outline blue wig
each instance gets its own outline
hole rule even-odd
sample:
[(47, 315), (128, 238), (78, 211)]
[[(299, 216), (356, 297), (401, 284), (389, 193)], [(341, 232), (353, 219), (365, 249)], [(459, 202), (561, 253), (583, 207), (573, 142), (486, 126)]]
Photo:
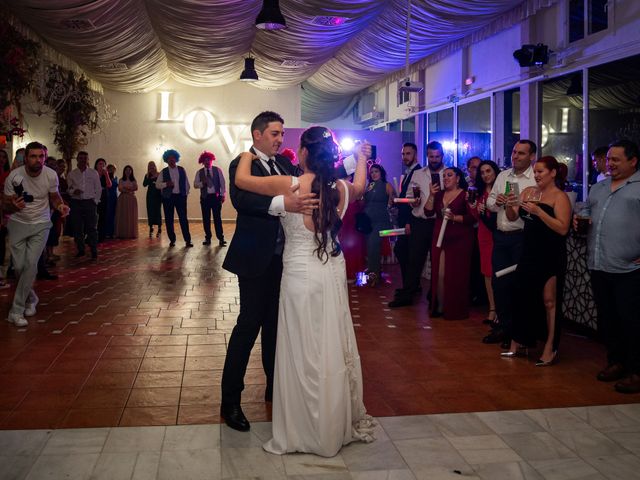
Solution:
[(168, 163), (168, 158), (171, 156), (175, 157), (176, 161), (176, 163), (178, 163), (180, 159), (180, 155), (177, 151), (173, 149), (169, 149), (164, 152), (162, 156), (164, 162)]

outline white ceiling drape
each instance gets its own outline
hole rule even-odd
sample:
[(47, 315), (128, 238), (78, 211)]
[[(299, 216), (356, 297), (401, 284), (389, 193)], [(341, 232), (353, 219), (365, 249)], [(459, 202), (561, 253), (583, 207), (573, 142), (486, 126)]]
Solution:
[[(408, 0), (280, 0), (280, 7), (287, 21), (287, 29), (274, 32), (260, 31), (254, 27), (254, 21), (262, 5), (262, 0), (0, 0), (5, 7), (53, 48), (73, 60), (104, 87), (124, 92), (143, 92), (158, 87), (171, 76), (185, 84), (208, 87), (226, 84), (237, 80), (243, 68), (243, 56), (253, 55), (260, 80), (254, 86), (267, 89), (285, 88), (304, 83), (303, 118), (309, 121), (322, 121), (338, 116), (351, 104), (354, 94), (401, 69), (405, 63), (406, 21)], [(510, 24), (557, 0), (412, 0), (410, 62), (418, 62), (452, 44), (470, 36), (511, 13)], [(342, 18), (330, 27), (315, 20), (318, 16)]]

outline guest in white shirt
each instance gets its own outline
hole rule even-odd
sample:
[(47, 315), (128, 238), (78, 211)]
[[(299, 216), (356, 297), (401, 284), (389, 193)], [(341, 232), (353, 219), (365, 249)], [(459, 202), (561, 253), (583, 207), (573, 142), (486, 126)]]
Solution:
[(71, 213), (70, 217), (77, 249), (76, 257), (81, 257), (85, 255), (85, 236), (89, 245), (93, 259), (97, 259), (97, 242), (98, 238), (97, 229), (97, 206), (101, 198), (102, 188), (98, 172), (88, 167), (89, 156), (87, 152), (81, 150), (77, 155), (77, 168), (71, 171), (67, 177), (68, 189), (71, 199)]
[[(494, 233), (494, 243), (492, 259), (492, 265), (494, 276), (492, 281), (499, 324), (490, 334), (483, 338), (483, 343), (501, 343), (504, 348), (509, 348), (510, 342), (510, 331), (513, 315), (513, 302), (517, 300), (518, 292), (514, 291), (515, 284), (509, 275), (497, 278), (494, 273), (517, 264), (522, 254), (524, 221), (519, 217), (513, 221), (508, 220), (506, 213), (506, 204), (519, 201), (512, 185), (517, 184), (520, 193), (527, 187), (536, 187), (532, 165), (536, 158), (537, 147), (535, 143), (529, 140), (520, 140), (514, 146), (511, 158), (513, 167), (499, 173), (485, 206), (490, 210), (497, 213), (497, 229)], [(509, 193), (505, 190), (509, 181)]]
[(163, 152), (163, 160), (169, 165), (162, 170), (156, 182), (156, 188), (161, 190), (166, 229), (170, 242), (170, 247), (175, 247), (176, 237), (174, 227), (174, 208), (178, 215), (180, 225), (186, 248), (194, 247), (192, 246), (187, 213), (187, 197), (189, 193), (190, 187), (184, 168), (176, 165), (180, 158), (180, 154), (175, 150), (171, 149)]
[(225, 197), (226, 192), (224, 175), (221, 169), (212, 165), (216, 157), (212, 152), (204, 151), (200, 156), (198, 162), (204, 166), (197, 172), (194, 181), (194, 187), (200, 190), (200, 200), (205, 238), (203, 245), (211, 245), (211, 216), (213, 215), (214, 226), (217, 238), (221, 247), (226, 246), (226, 242), (224, 238), (223, 228), (221, 216), (221, 210)]

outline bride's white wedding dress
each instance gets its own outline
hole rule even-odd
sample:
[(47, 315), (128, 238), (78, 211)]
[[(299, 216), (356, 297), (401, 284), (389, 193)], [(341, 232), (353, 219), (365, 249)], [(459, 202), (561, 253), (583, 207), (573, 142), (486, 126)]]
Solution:
[[(373, 440), (374, 421), (366, 412), (363, 402), (361, 366), (349, 306), (344, 256), (330, 257), (326, 263), (321, 262), (314, 251), (317, 246), (314, 235), (303, 223), (303, 215), (289, 213), (281, 219), (286, 239), (283, 257), (283, 271), (280, 296), (273, 399), (273, 438), (263, 445), (265, 450), (272, 453), (308, 452), (327, 457), (335, 456), (342, 446), (357, 440), (368, 442)], [(292, 183), (297, 184), (297, 178), (293, 177)]]

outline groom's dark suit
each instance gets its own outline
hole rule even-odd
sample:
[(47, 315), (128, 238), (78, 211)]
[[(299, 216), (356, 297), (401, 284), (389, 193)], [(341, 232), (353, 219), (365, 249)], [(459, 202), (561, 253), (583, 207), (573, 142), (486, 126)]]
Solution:
[[(262, 361), (267, 379), (267, 388), (264, 396), (270, 400), (272, 394), (279, 296), (282, 271), (282, 249), (284, 245), (284, 236), (278, 217), (268, 214), (272, 198), (238, 189), (235, 185), (235, 177), (239, 156), (231, 162), (229, 169), (230, 185), (230, 199), (237, 212), (236, 229), (222, 267), (238, 276), (240, 293), (240, 312), (229, 342), (222, 380), (222, 405), (240, 404), (246, 370), (250, 354), (261, 327)], [(287, 175), (295, 175), (295, 168), (286, 157), (276, 155), (275, 162), (280, 173)], [(270, 172), (263, 165), (261, 161), (253, 161), (251, 168), (252, 176), (269, 176)]]

